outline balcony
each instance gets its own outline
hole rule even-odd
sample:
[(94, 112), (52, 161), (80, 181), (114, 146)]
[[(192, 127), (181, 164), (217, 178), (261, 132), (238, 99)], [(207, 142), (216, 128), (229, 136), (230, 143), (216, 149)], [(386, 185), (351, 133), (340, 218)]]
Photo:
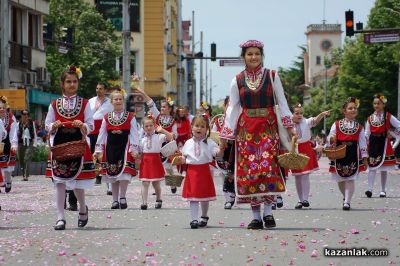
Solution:
[(11, 57), (9, 63), (11, 68), (27, 70), (34, 70), (39, 67), (46, 67), (46, 56), (45, 51), (27, 46), (22, 45), (14, 42), (10, 42)]

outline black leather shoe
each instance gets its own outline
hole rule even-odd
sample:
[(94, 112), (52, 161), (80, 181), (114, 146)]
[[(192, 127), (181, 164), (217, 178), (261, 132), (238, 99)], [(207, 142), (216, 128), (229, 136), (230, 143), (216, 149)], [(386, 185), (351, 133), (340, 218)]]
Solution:
[(266, 228), (272, 228), (276, 227), (276, 223), (273, 216), (272, 215), (268, 215), (263, 217), (264, 224)]
[(348, 203), (343, 203), (343, 208), (342, 209), (347, 211), (350, 210), (350, 204)]
[(54, 227), (55, 230), (65, 230), (66, 225), (66, 221), (62, 219), (61, 219), (57, 221), (55, 226)]
[(247, 229), (255, 230), (259, 230), (264, 228), (263, 223), (263, 222), (256, 219), (253, 219), (248, 225)]
[(95, 183), (96, 185), (100, 185), (102, 182), (101, 181), (102, 177), (100, 176), (96, 176), (96, 179)]
[(156, 200), (155, 207), (155, 209), (161, 209), (162, 205), (162, 200)]
[(70, 204), (70, 205), (67, 210), (72, 211), (77, 211), (78, 209), (77, 205)]
[(295, 209), (302, 209), (303, 205), (302, 202), (299, 201), (295, 206)]
[(120, 207), (120, 205), (118, 201), (114, 201), (112, 204), (111, 209), (119, 209)]
[(8, 193), (10, 192), (12, 187), (12, 183), (6, 183), (5, 186), (5, 192)]
[(81, 215), (85, 215), (88, 217), (85, 220), (83, 220), (79, 218), (78, 219), (78, 227), (85, 227), (88, 222), (88, 218), (89, 218), (88, 213), (88, 208), (86, 205), (86, 213), (79, 213), (79, 217)]
[(302, 205), (304, 207), (309, 207), (310, 205), (309, 201), (305, 200), (303, 200)]
[(147, 206), (148, 208), (147, 204), (142, 204), (141, 206), (141, 210), (147, 210)]
[(171, 191), (174, 195), (177, 191), (177, 188), (175, 187), (171, 187)]
[(112, 191), (107, 191), (106, 194), (108, 195), (112, 195)]
[(201, 215), (201, 220), (199, 224), (199, 227), (203, 227), (207, 226), (207, 225), (209, 218), (210, 217), (202, 216)]
[(277, 208), (282, 208), (283, 206), (283, 201), (282, 196), (277, 196), (276, 204)]
[(194, 221), (190, 222), (191, 229), (197, 229), (199, 226), (199, 224), (197, 220), (192, 220)]
[(365, 195), (369, 198), (373, 197), (372, 196), (372, 192), (368, 190), (366, 192), (365, 190)]
[(120, 208), (123, 209), (127, 209), (128, 205), (127, 204), (126, 198), (120, 198)]

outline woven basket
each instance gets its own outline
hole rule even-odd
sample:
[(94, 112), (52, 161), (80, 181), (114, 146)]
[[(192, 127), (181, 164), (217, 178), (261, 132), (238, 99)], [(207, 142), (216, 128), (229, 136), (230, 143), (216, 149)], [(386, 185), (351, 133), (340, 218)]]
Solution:
[(304, 168), (307, 164), (309, 160), (309, 157), (303, 154), (296, 153), (295, 151), (295, 147), (296, 137), (292, 137), (291, 147), (291, 151), (282, 155), (278, 155), (278, 162), (283, 168), (288, 169), (296, 169), (300, 170)]
[(178, 149), (177, 144), (175, 140), (172, 140), (162, 147), (160, 151), (161, 153), (164, 157), (168, 157), (174, 154)]
[(0, 154), (3, 154), (4, 152), (4, 143), (0, 143)]
[(183, 176), (179, 175), (166, 175), (165, 178), (165, 184), (168, 186), (176, 187), (180, 187), (184, 178)]
[(346, 145), (344, 144), (342, 144), (338, 146), (335, 145), (331, 148), (325, 148), (323, 149), (323, 153), (325, 153), (327, 157), (331, 160), (343, 159), (346, 155)]
[[(78, 158), (83, 157), (85, 153), (87, 144), (86, 139), (86, 135), (82, 134), (82, 140), (68, 142), (61, 144), (53, 146), (50, 145), (50, 138), (48, 138), (48, 145), (49, 145), (53, 160), (61, 161), (65, 161)], [(71, 124), (70, 122), (66, 122), (62, 125)]]

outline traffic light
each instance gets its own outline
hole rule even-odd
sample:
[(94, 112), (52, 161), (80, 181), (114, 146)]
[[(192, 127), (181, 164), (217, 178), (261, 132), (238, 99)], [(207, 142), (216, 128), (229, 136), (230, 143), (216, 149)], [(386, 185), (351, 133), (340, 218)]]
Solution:
[(195, 54), (195, 58), (203, 58), (203, 52), (199, 52)]
[(354, 22), (353, 11), (349, 10), (345, 12), (345, 16), (346, 36), (350, 36), (348, 37), (354, 36)]
[(216, 61), (216, 45), (215, 43), (211, 43), (211, 61)]
[(49, 23), (44, 23), (43, 26), (43, 39), (46, 40), (53, 40), (53, 25)]
[(72, 46), (73, 40), (73, 28), (64, 28), (66, 27), (62, 28), (61, 38), (63, 42), (67, 44), (71, 44)]

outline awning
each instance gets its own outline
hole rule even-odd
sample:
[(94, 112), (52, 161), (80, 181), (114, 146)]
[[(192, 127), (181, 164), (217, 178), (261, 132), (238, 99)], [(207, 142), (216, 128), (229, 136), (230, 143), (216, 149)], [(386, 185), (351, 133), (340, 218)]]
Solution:
[(58, 98), (62, 96), (61, 95), (45, 92), (44, 92), (37, 90), (30, 90), (29, 93), (29, 103), (34, 104), (36, 104), (48, 106), (52, 101), (53, 100)]

